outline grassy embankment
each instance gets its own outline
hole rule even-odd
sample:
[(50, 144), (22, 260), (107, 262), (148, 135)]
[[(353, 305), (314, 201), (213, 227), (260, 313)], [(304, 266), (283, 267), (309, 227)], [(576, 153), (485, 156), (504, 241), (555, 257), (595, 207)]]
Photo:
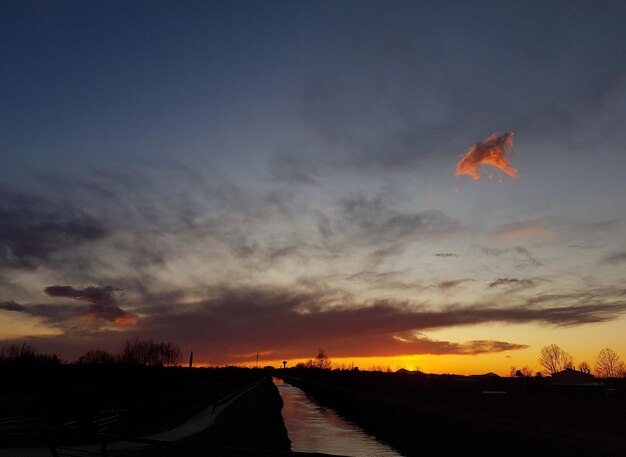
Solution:
[[(549, 380), (497, 378), (475, 378), (436, 376), (416, 376), (380, 373), (352, 372), (321, 372), (316, 369), (289, 373), (298, 379), (287, 380), (365, 429), (408, 455), (465, 455), (498, 456), (502, 455), (525, 456), (531, 455), (608, 456), (626, 455), (626, 396), (624, 384), (616, 384), (617, 392), (612, 396), (586, 397), (557, 395), (549, 389)], [(507, 391), (507, 394), (481, 394), (485, 390)]]

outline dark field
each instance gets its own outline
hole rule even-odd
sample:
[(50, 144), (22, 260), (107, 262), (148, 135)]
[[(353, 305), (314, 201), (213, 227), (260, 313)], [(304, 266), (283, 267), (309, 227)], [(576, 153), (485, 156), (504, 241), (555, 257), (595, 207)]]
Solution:
[[(288, 369), (275, 372), (316, 399), (408, 456), (428, 455), (501, 456), (555, 455), (560, 456), (626, 456), (626, 379), (608, 380), (604, 389), (593, 392), (564, 391), (553, 388), (550, 378), (514, 378), (419, 375), (307, 369)], [(30, 430), (17, 433), (2, 432), (2, 445), (48, 445), (50, 437), (44, 431), (69, 421), (85, 422), (111, 411), (117, 411), (120, 419), (108, 433), (132, 438), (172, 428), (224, 396), (263, 378), (263, 382), (237, 399), (223, 411), (211, 428), (180, 442), (158, 446), (161, 456), (232, 455), (278, 455), (289, 452), (290, 444), (281, 415), (282, 400), (267, 371), (235, 368), (207, 369), (168, 368), (116, 365), (91, 366), (71, 365), (4, 365), (0, 366), (0, 391), (1, 417), (17, 416), (36, 419)], [(148, 447), (138, 451), (118, 452), (117, 455), (140, 456), (155, 455), (156, 449)], [(93, 434), (83, 439), (92, 443)], [(80, 436), (71, 439), (80, 442)]]
[(193, 369), (114, 365), (92, 366), (68, 365), (38, 366), (18, 366), (5, 364), (0, 367), (0, 403), (2, 407), (0, 417), (18, 416), (32, 421), (29, 426), (12, 434), (6, 428), (2, 432), (4, 445), (20, 445), (46, 444), (47, 439), (40, 431), (75, 420), (81, 430), (86, 428), (81, 426), (96, 418), (114, 414), (120, 416), (109, 432), (133, 436), (139, 436), (172, 428), (209, 405), (215, 400), (254, 382), (266, 374), (259, 370), (229, 368), (213, 369), (197, 368)]
[(151, 446), (138, 451), (116, 452), (119, 457), (146, 457), (156, 455), (160, 457), (255, 456), (273, 457), (290, 453), (290, 442), (281, 416), (282, 400), (275, 386), (268, 377), (258, 386), (240, 397), (219, 416), (213, 426), (203, 432), (182, 441), (161, 447)]
[[(626, 456), (626, 396), (624, 380), (614, 380), (611, 386), (615, 391), (611, 396), (604, 393), (588, 394), (555, 391), (551, 386), (549, 379), (487, 378), (444, 376), (429, 376), (358, 372), (331, 372), (316, 370), (289, 370), (285, 379), (304, 390), (320, 402), (332, 407), (345, 417), (409, 455), (505, 455)], [(482, 394), (483, 391), (505, 391), (507, 394)]]

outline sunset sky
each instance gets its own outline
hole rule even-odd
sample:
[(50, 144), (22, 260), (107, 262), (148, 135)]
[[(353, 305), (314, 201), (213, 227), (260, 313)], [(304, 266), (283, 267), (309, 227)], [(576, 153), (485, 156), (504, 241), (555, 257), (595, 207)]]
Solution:
[[(26, 1), (0, 3), (0, 340), (0, 344), (23, 341), (70, 361), (88, 349), (118, 350), (125, 339), (137, 337), (173, 342), (204, 364), (239, 364), (291, 362), (314, 357), (321, 346), (336, 363), (418, 369), (430, 372), (507, 374), (511, 365), (536, 369), (540, 347), (554, 342), (573, 355), (575, 363), (594, 362), (598, 352), (607, 345), (626, 358), (626, 3), (621, 1), (366, 2), (227, 1), (223, 2)], [(498, 145), (515, 171), (476, 164), (477, 176), (456, 173), (463, 155)]]

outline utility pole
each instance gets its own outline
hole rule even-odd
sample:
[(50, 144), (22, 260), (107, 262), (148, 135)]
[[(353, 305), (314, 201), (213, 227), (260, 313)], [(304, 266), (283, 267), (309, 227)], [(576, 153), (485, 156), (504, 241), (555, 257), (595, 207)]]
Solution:
[(193, 364), (193, 349), (190, 354), (189, 363), (189, 368), (192, 368)]
[(258, 365), (259, 355), (257, 352), (256, 357), (256, 368), (258, 368)]

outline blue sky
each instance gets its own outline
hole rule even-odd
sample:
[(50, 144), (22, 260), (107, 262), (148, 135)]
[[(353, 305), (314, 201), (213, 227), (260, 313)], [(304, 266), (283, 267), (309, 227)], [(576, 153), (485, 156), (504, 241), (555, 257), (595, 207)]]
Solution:
[[(626, 343), (612, 327), (624, 323), (625, 211), (626, 29), (626, 9), (621, 2), (184, 2), (18, 2), (0, 5), (0, 73), (1, 191), (0, 335), (73, 356), (87, 345), (115, 348), (128, 336), (162, 337), (197, 351), (206, 362), (241, 362), (260, 351), (272, 359), (308, 357), (321, 345), (339, 357), (361, 356), (490, 354), (523, 353), (528, 361), (557, 335), (585, 355), (610, 344), (624, 352)], [(515, 132), (512, 160), (519, 177), (477, 181), (454, 174), (458, 157), (493, 133)], [(253, 316), (266, 321), (267, 331), (246, 327)], [(328, 330), (348, 316), (355, 321), (354, 328)], [(288, 323), (295, 329), (291, 339), (274, 336)], [(579, 332), (587, 332), (589, 344), (575, 346)], [(198, 322), (197, 329), (182, 331), (189, 322)], [(485, 328), (505, 322), (507, 330)], [(233, 329), (221, 335), (213, 326)]]

